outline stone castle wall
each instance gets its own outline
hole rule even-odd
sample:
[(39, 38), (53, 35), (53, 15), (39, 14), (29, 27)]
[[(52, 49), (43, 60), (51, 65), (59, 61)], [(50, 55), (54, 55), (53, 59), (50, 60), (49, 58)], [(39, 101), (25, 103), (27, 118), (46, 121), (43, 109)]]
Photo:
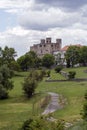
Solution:
[(42, 57), (46, 54), (53, 54), (53, 52), (59, 51), (61, 49), (62, 41), (61, 39), (56, 39), (56, 43), (53, 43), (51, 42), (51, 38), (46, 38), (46, 41), (45, 39), (41, 39), (40, 44), (36, 44), (30, 47), (30, 51), (34, 51), (36, 53), (38, 57)]

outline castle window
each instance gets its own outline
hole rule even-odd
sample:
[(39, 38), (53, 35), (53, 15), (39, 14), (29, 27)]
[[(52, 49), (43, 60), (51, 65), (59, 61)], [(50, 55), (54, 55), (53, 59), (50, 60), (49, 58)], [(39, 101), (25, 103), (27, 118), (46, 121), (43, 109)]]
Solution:
[(53, 47), (53, 45), (50, 46)]
[(42, 45), (39, 46), (42, 47)]
[(46, 45), (43, 46), (46, 47)]

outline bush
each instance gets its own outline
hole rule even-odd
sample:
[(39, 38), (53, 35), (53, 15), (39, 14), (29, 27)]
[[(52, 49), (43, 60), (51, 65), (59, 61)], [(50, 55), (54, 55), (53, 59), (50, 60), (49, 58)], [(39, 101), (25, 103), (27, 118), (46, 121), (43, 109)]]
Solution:
[(69, 71), (68, 76), (69, 79), (74, 79), (76, 74), (76, 72), (74, 71)]
[(7, 99), (8, 97), (8, 93), (6, 89), (0, 84), (0, 99)]
[(29, 77), (35, 79), (37, 81), (41, 81), (43, 78), (45, 74), (45, 71), (40, 70), (42, 71), (32, 70), (31, 71), (29, 75)]
[(64, 121), (60, 120), (61, 121), (53, 122), (49, 121), (50, 118), (48, 117), (34, 117), (32, 118), (31, 118), (24, 122), (21, 129), (19, 130), (64, 130)]
[(51, 71), (49, 69), (47, 72), (47, 77), (50, 77)]
[(82, 117), (86, 122), (87, 120), (87, 102), (86, 102), (83, 107)]
[(36, 86), (37, 86), (37, 81), (35, 79), (27, 77), (27, 78), (24, 79), (23, 87), (24, 93), (28, 98), (32, 97), (33, 93), (34, 94)]
[(58, 73), (64, 68), (61, 66), (57, 66), (55, 69), (56, 73)]
[(85, 100), (87, 100), (87, 90), (84, 96)]

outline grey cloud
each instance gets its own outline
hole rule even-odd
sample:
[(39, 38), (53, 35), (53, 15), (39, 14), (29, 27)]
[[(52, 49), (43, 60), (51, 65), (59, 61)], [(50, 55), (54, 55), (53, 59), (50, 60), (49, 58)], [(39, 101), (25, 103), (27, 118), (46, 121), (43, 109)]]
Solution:
[(50, 8), (50, 10), (42, 12), (40, 11), (32, 11), (28, 12), (22, 16), (21, 16), (19, 20), (19, 24), (26, 29), (38, 30), (45, 31), (51, 28), (62, 27), (60, 28), (72, 26), (72, 24), (76, 23), (79, 19), (79, 18), (78, 14), (74, 13), (70, 14), (72, 13), (67, 13), (63, 12), (60, 10), (53, 9), (51, 10)]
[(87, 4), (87, 0), (36, 0), (36, 2), (50, 6), (61, 7), (62, 8), (66, 8), (70, 10), (74, 10), (73, 11), (79, 8), (80, 7), (81, 7), (86, 4)]

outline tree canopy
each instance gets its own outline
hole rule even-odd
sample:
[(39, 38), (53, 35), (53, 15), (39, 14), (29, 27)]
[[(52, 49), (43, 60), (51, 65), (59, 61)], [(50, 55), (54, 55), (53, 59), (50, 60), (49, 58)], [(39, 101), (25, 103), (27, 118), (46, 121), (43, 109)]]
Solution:
[(42, 65), (45, 67), (49, 68), (54, 64), (55, 60), (54, 56), (50, 54), (45, 54), (42, 59)]
[(71, 67), (69, 66), (73, 67), (75, 64), (79, 63), (80, 57), (80, 47), (74, 46), (70, 46), (66, 52), (65, 57), (67, 63), (67, 67)]
[(8, 65), (4, 65), (0, 67), (0, 99), (3, 99), (8, 98), (8, 90), (11, 90), (13, 87), (13, 83), (10, 79), (12, 78), (12, 74), (13, 74), (11, 70), (6, 66)]

